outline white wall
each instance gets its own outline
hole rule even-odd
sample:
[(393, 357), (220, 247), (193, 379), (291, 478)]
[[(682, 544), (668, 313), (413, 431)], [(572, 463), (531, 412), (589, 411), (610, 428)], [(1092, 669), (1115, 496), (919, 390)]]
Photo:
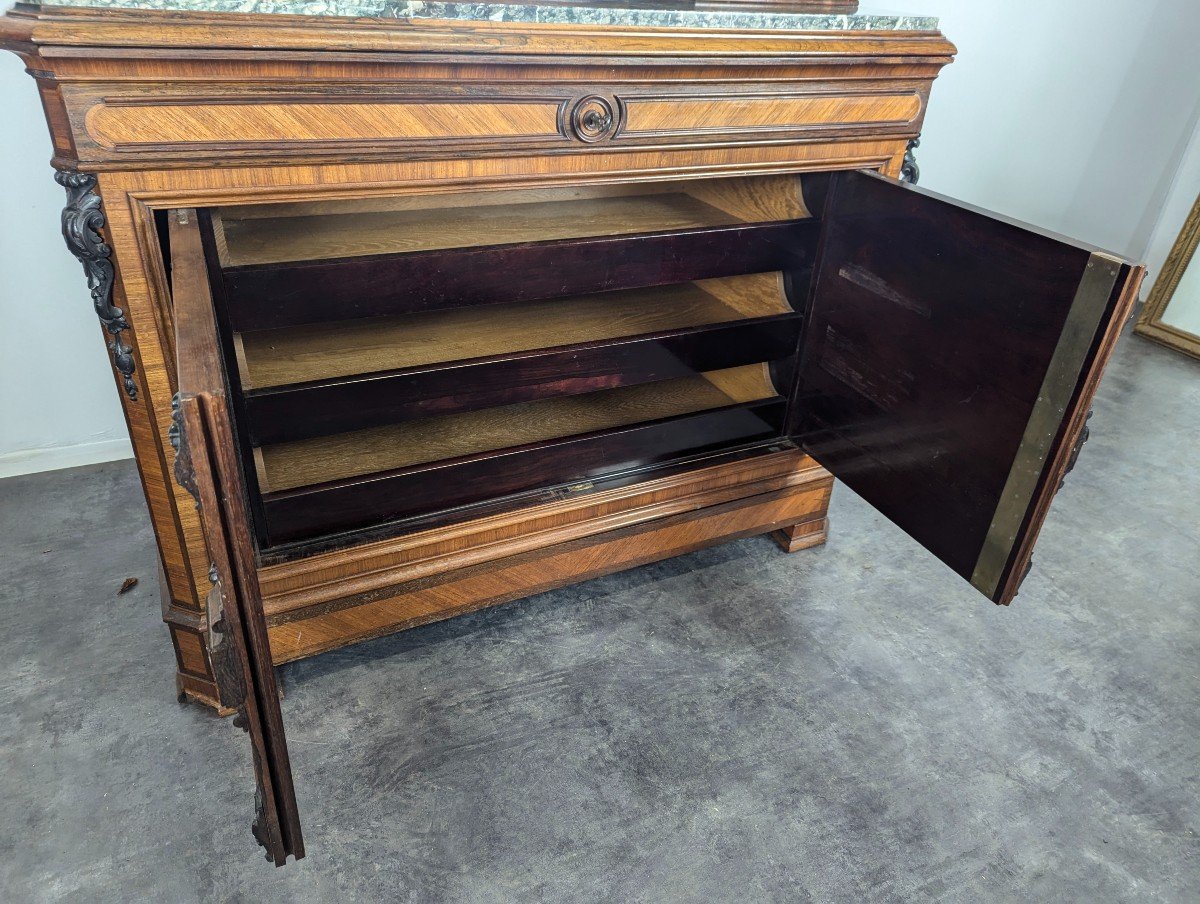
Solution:
[[(935, 85), (920, 157), (924, 186), (1139, 258), (1144, 256), (1200, 111), (1200, 81), (1196, 69), (1200, 5), (1191, 0), (890, 0), (886, 4), (942, 16), (944, 30), (959, 46), (960, 56)], [(0, 312), (9, 342), (0, 359), (0, 473), (64, 466), (129, 454), (114, 384), (78, 264), (65, 251), (57, 231), (62, 196), (47, 164), (51, 149), (33, 86), (16, 56), (0, 55), (0, 257)], [(1151, 263), (1162, 264), (1156, 248)]]
[(934, 85), (920, 156), (922, 185), (1121, 253), (1143, 257), (1162, 206), (1200, 111), (1200, 4), (1193, 0), (911, 0), (917, 11), (941, 15), (943, 31), (956, 43), (961, 54)]
[(6, 336), (0, 356), (0, 476), (128, 457), (132, 454), (99, 323), (94, 313), (81, 265), (67, 250), (60, 233), (59, 216), (66, 194), (54, 181), (49, 161), (53, 151), (34, 84), (17, 56), (0, 51), (0, 275), (0, 318)]

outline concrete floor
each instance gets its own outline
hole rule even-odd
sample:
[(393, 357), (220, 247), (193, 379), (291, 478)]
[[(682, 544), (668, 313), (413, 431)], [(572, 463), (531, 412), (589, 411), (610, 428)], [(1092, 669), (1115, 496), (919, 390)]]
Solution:
[[(119, 463), (0, 482), (0, 754), (0, 901), (400, 901), (423, 902), (1181, 901), (1200, 901), (1200, 706), (1200, 364), (1127, 337), (1102, 389), (1090, 443), (1044, 530), (1032, 575), (1012, 610), (992, 607), (843, 487), (835, 492), (832, 537), (827, 547), (786, 557), (765, 537), (739, 542), (285, 667), (283, 704), (310, 856), (279, 871), (264, 861), (249, 833), (252, 786), (245, 737), (228, 721), (174, 701), (170, 647), (159, 619), (153, 541), (132, 463)], [(124, 597), (114, 592), (128, 575), (141, 583)]]

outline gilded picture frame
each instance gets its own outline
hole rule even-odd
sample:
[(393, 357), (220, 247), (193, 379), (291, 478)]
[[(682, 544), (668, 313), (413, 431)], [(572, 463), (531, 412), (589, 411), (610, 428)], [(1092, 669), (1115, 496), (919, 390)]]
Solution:
[(1200, 358), (1200, 336), (1164, 322), (1164, 315), (1189, 265), (1195, 256), (1200, 240), (1200, 197), (1198, 197), (1169, 255), (1161, 273), (1134, 328), (1136, 333), (1197, 358)]

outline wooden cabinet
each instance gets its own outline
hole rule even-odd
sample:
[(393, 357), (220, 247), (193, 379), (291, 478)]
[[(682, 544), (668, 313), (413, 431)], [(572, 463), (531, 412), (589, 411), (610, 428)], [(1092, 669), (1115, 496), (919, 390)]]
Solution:
[(1091, 396), (1136, 293), (1142, 270), (1107, 254), (897, 182), (921, 123), (931, 83), (954, 49), (936, 30), (698, 29), (163, 13), (24, 7), (2, 19), (0, 39), (24, 57), (41, 90), (69, 203), (63, 229), (87, 270), (114, 362), (160, 547), (180, 693), (240, 712), (254, 749), (260, 804), (255, 833), (276, 863), (304, 854), (272, 665), (734, 538), (770, 533), (789, 552), (824, 541), (831, 476), (840, 478), (991, 600), (1006, 604), (1015, 597), (1048, 505), (1079, 450)]

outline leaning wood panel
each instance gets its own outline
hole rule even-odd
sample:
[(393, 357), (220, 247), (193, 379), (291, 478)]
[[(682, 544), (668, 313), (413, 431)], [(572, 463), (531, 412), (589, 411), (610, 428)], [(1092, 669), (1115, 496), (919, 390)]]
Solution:
[(216, 322), (198, 259), (200, 250), (195, 214), (192, 210), (173, 211), (169, 227), (179, 263), (174, 272), (176, 343), (181, 360), (173, 433), (176, 456), (174, 472), (180, 485), (192, 495), (203, 520), (206, 547), (212, 562), (209, 574), (214, 584), (206, 605), (210, 625), (209, 658), (220, 682), (220, 703), (238, 711), (238, 725), (249, 733), (256, 779), (254, 835), (277, 867), (285, 864), (288, 856), (305, 857), (277, 686), (264, 616), (245, 487), (242, 479), (230, 408), (226, 400)]

